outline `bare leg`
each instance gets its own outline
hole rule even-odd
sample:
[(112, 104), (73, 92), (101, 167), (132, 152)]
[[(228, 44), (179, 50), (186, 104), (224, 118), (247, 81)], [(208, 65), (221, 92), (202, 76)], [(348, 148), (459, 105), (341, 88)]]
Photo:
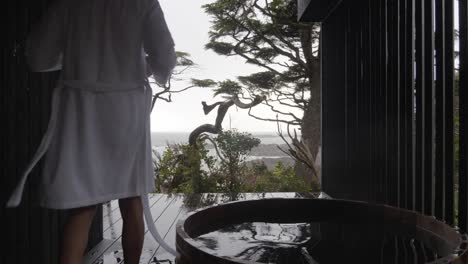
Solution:
[(139, 263), (143, 245), (144, 235), (144, 228), (143, 211), (141, 199), (140, 197), (132, 197), (119, 200), (119, 205), (122, 216), (123, 221), (122, 236), (122, 245), (124, 253), (124, 260), (125, 264), (137, 264)]
[(96, 211), (96, 206), (90, 206), (88, 207), (78, 208), (70, 210), (69, 217), (65, 225), (64, 230), (62, 246), (62, 252), (60, 260), (60, 263), (65, 264), (81, 264), (83, 255), (87, 245), (89, 230), (94, 216)]

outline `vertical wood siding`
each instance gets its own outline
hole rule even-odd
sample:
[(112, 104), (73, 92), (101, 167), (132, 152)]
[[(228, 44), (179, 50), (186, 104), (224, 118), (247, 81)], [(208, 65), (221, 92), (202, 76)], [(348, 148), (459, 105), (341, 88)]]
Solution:
[[(35, 151), (47, 126), (49, 117), (51, 93), (58, 73), (41, 74), (29, 72), (24, 60), (22, 44), (31, 27), (45, 10), (50, 1), (44, 0), (22, 0), (14, 1), (8, 0), (3, 2), (2, 16), (4, 20), (1, 50), (1, 61), (0, 108), (3, 119), (1, 128), (1, 160), (0, 193), (2, 204), (0, 210), (2, 246), (0, 253), (0, 264), (7, 264), (39, 263), (50, 264), (58, 263), (59, 245), (61, 237), (61, 230), (67, 214), (62, 211), (41, 209), (37, 203), (37, 187), (41, 172), (40, 164), (33, 172), (27, 185), (21, 206), (16, 209), (4, 209), (6, 200), (19, 179), (20, 174)], [(102, 239), (102, 214), (100, 211), (94, 223), (90, 238), (90, 247)]]
[[(343, 2), (322, 23), (321, 43), (322, 57), (322, 143), (323, 157), (322, 186), (325, 192), (338, 198), (357, 199), (389, 204), (433, 215), (451, 225), (457, 225), (466, 232), (468, 223), (467, 171), (468, 165), (468, 87), (467, 0), (356, 0)], [(455, 128), (454, 99), (455, 62), (454, 5), (459, 5), (460, 31), (459, 41), (460, 113), (460, 152), (455, 153)], [(455, 170), (455, 159), (457, 153), (460, 158), (459, 172)], [(459, 196), (458, 203), (455, 202), (458, 190)]]

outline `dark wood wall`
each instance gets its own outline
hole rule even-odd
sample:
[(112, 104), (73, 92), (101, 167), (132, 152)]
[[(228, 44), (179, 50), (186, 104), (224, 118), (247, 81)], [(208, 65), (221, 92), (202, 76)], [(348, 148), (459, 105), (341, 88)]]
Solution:
[(315, 21), (321, 21), (327, 18), (327, 17), (339, 4), (343, 0), (297, 0), (298, 6), (298, 16), (301, 20), (302, 18)]
[[(0, 260), (1, 264), (43, 263), (48, 264), (58, 263), (59, 245), (61, 237), (61, 230), (67, 214), (63, 211), (49, 210), (40, 208), (37, 203), (37, 187), (41, 173), (40, 164), (33, 172), (27, 185), (21, 206), (16, 209), (5, 209), (6, 200), (19, 179), (20, 175), (37, 147), (47, 126), (49, 115), (51, 93), (58, 73), (30, 73), (24, 60), (22, 44), (31, 27), (44, 11), (50, 1), (46, 0), (20, 0), (14, 1), (8, 0), (3, 2), (2, 15), (1, 68), (0, 103), (1, 115), (3, 119), (1, 129), (0, 195), (1, 199), (0, 217), (1, 221), (0, 230), (1, 241)], [(93, 245), (102, 239), (102, 218), (97, 217), (94, 223), (89, 246)], [(98, 216), (103, 216), (99, 211)]]
[[(322, 23), (322, 131), (323, 157), (322, 186), (324, 191), (335, 197), (379, 202), (419, 211), (445, 221), (450, 224), (455, 224), (456, 219), (463, 230), (467, 231), (467, 194), (468, 108), (467, 59), (467, 0), (354, 0), (342, 2)], [(455, 121), (458, 117), (455, 98), (454, 79), (454, 5), (460, 3), (460, 72), (460, 133), (456, 132)], [(455, 155), (460, 155), (460, 166), (458, 171), (455, 163)], [(456, 134), (460, 136), (460, 145), (456, 144)]]
[(468, 0), (459, 0), (459, 25), (460, 23), (459, 32), (460, 58), (459, 83), (460, 89), (459, 93), (460, 99), (459, 107), (460, 115), (460, 123), (459, 132), (460, 136), (459, 147), (460, 166), (459, 173), (459, 181), (460, 187), (459, 200), (465, 202), (460, 202), (458, 216), (458, 220), (459, 224), (465, 231), (468, 230), (468, 160)]

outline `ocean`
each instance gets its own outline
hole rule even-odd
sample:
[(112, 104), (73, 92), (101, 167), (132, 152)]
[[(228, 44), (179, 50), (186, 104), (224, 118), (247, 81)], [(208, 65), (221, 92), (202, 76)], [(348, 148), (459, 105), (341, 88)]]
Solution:
[[(158, 147), (164, 147), (168, 144), (175, 144), (188, 143), (189, 132), (152, 132), (151, 135), (152, 145), (157, 148)], [(252, 133), (253, 136), (258, 138), (261, 140), (261, 144), (284, 144), (283, 140), (275, 133), (270, 133), (264, 132), (266, 133)]]
[[(292, 164), (293, 163), (292, 159), (280, 150), (277, 146), (281, 146), (285, 150), (285, 142), (275, 133), (268, 133), (252, 133), (252, 136), (259, 138), (261, 142), (260, 146), (253, 149), (251, 153), (247, 158), (247, 161), (258, 160), (264, 160), (269, 167), (274, 165), (276, 161), (282, 161), (288, 164)], [(167, 147), (168, 144), (187, 144), (190, 132), (152, 132), (151, 136), (153, 148), (161, 155)], [(215, 150), (210, 148), (209, 155), (215, 156)]]

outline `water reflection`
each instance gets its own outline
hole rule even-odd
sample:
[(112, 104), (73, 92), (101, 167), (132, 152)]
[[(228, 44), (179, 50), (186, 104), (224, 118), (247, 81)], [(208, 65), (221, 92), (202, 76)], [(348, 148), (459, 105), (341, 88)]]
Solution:
[(285, 224), (253, 222), (248, 222), (240, 224), (231, 225), (196, 238), (204, 247), (215, 251), (218, 256), (233, 257), (240, 260), (282, 264), (290, 263), (299, 264), (319, 263), (323, 264), (346, 263), (424, 263), (436, 260), (440, 256), (422, 241), (412, 237), (407, 237), (403, 234), (396, 235), (385, 232), (385, 227), (371, 224), (309, 223)]

